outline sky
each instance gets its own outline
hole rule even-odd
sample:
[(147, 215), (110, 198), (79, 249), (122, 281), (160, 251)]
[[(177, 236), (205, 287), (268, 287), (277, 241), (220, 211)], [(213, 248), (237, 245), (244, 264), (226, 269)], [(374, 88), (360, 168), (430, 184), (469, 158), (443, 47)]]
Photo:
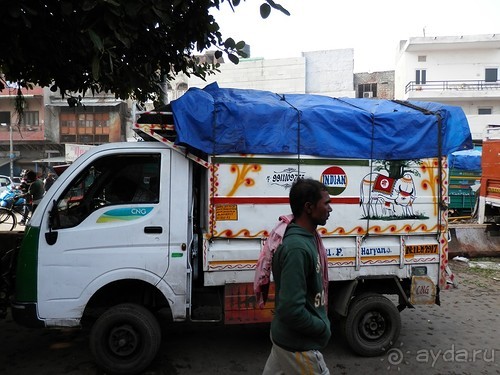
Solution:
[(453, 36), (483, 34), (500, 34), (500, 0), (312, 0), (274, 0), (286, 8), (292, 15), (287, 16), (273, 9), (270, 16), (264, 20), (260, 18), (259, 7), (265, 0), (246, 0), (236, 7), (234, 14), (226, 1), (221, 6), (221, 10), (212, 12), (221, 29), (223, 37), (233, 37), (236, 42), (243, 40), (250, 45), (251, 57), (255, 58), (260, 57), (267, 59), (298, 57), (302, 52), (349, 48), (354, 48), (354, 73), (394, 70), (397, 49), (400, 40), (405, 40), (411, 37)]

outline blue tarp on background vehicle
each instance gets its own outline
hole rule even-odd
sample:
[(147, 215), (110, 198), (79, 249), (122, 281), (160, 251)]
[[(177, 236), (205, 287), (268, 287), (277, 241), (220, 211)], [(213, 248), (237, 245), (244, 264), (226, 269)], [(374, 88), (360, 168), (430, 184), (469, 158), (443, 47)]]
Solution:
[[(461, 108), (428, 102), (409, 102), (409, 106), (394, 101), (373, 99), (335, 98), (325, 96), (305, 94), (276, 94), (268, 91), (220, 88), (214, 82), (203, 89), (192, 88), (179, 98), (171, 103), (177, 136), (176, 143), (192, 147), (212, 155), (232, 153), (255, 154), (300, 154), (326, 157), (394, 160), (415, 159), (449, 154), (455, 151), (472, 148), (472, 140), (467, 120)], [(438, 126), (438, 113), (442, 120)]]
[(457, 151), (448, 156), (448, 162), (449, 168), (470, 171), (481, 171), (481, 163), (482, 151), (480, 150), (475, 149), (471, 150)]

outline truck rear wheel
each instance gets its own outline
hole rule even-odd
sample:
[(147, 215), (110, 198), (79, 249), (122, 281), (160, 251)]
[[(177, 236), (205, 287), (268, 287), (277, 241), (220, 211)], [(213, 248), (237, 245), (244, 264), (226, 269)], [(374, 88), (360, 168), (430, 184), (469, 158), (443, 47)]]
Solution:
[(399, 312), (397, 308), (390, 300), (383, 296), (374, 293), (360, 295), (352, 300), (347, 317), (343, 325), (346, 340), (353, 351), (362, 356), (376, 356), (384, 354), (395, 342), (399, 336), (401, 325), (401, 320)]
[(152, 313), (144, 307), (134, 304), (122, 304), (111, 308), (101, 315), (92, 327), (90, 334), (90, 348), (98, 366), (109, 373), (122, 375), (131, 374), (136, 374), (147, 368), (156, 356), (161, 342), (161, 333), (159, 323)]

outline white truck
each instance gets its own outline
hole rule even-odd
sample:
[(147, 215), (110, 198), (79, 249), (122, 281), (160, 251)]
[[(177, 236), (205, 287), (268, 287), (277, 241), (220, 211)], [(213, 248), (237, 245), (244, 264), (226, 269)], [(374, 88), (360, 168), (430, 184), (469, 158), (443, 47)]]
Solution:
[[(11, 308), (16, 322), (33, 327), (60, 327), (91, 326), (90, 347), (98, 365), (109, 373), (134, 374), (146, 368), (156, 355), (162, 338), (157, 317), (160, 311), (173, 322), (200, 321), (234, 324), (268, 322), (272, 319), (273, 291), (264, 309), (257, 307), (253, 286), (255, 268), (262, 246), (281, 214), (290, 214), (288, 195), (291, 184), (296, 178), (313, 177), (323, 182), (330, 192), (333, 211), (327, 224), (319, 229), (328, 252), (330, 287), (330, 314), (342, 320), (346, 339), (356, 353), (367, 356), (382, 355), (396, 340), (400, 331), (400, 310), (414, 305), (439, 303), (439, 291), (450, 285), (447, 269), (447, 168), (445, 154), (472, 145), (465, 116), (458, 108), (429, 103), (408, 103), (361, 99), (337, 99), (308, 95), (280, 95), (250, 90), (222, 89), (212, 85), (202, 90), (192, 89), (172, 104), (173, 116), (160, 113), (143, 114), (135, 128), (148, 141), (106, 144), (93, 148), (77, 159), (57, 180), (41, 202), (28, 225), (17, 258), (16, 289)], [(389, 296), (396, 296), (399, 303), (395, 304)]]

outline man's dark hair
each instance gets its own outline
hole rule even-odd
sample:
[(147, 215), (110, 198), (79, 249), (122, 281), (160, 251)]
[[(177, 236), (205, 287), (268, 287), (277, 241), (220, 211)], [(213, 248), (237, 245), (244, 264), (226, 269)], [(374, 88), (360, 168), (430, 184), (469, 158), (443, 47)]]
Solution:
[(295, 217), (299, 217), (302, 213), (306, 202), (311, 202), (309, 203), (316, 204), (322, 197), (321, 191), (327, 191), (326, 187), (320, 182), (316, 180), (308, 178), (306, 179), (298, 178), (293, 184), (290, 190), (289, 197), (290, 205), (292, 212)]
[(27, 170), (26, 177), (27, 181), (32, 182), (36, 180), (36, 173), (34, 171), (30, 170), (28, 172)]

